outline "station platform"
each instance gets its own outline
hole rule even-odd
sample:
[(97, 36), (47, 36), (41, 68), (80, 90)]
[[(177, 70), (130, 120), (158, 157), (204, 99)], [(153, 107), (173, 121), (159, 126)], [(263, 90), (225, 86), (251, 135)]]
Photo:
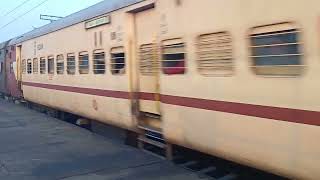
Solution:
[(106, 180), (158, 180), (162, 179), (167, 180), (189, 180), (200, 179), (196, 174), (177, 166), (170, 162), (144, 152), (136, 148), (124, 145), (122, 141), (117, 141), (114, 137), (102, 136), (81, 128), (29, 109), (21, 105), (17, 105), (0, 99), (0, 180)]

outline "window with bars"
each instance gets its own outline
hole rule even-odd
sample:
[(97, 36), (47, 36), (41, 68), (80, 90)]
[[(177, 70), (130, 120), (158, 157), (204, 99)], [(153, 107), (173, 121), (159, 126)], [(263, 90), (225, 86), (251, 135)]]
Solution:
[(231, 35), (227, 32), (218, 32), (220, 33), (205, 34), (199, 36), (197, 44), (197, 51), (198, 67), (199, 73), (205, 76), (220, 76), (231, 75), (233, 70), (232, 46)]
[(58, 55), (56, 60), (57, 74), (64, 74), (64, 56), (62, 55)]
[(48, 69), (47, 67), (48, 71), (48, 74), (54, 74), (54, 58), (55, 57), (52, 56), (48, 57), (48, 61), (47, 65), (48, 63)]
[(140, 73), (147, 76), (150, 75), (154, 75), (158, 72), (160, 65), (158, 58), (158, 55), (157, 48), (156, 44), (144, 44), (146, 45), (141, 45), (139, 50), (140, 64), (139, 63), (140, 69)]
[(21, 67), (23, 75), (24, 74), (26, 73), (26, 61), (24, 58), (21, 62)]
[(27, 74), (32, 74), (32, 63), (31, 59), (28, 59), (27, 62)]
[(94, 50), (93, 58), (94, 56), (93, 63), (93, 68), (94, 74), (105, 74), (105, 52), (101, 50), (96, 50), (95, 52)]
[(89, 56), (87, 52), (81, 52), (79, 55), (79, 73), (82, 74), (88, 74), (89, 72)]
[(184, 74), (186, 70), (185, 63), (185, 45), (182, 41), (181, 39), (176, 39), (172, 40), (168, 40), (163, 42), (162, 47), (162, 69), (164, 74), (171, 75), (180, 74)]
[(45, 74), (46, 72), (46, 59), (44, 58), (40, 58), (40, 74)]
[(297, 28), (291, 27), (289, 23), (284, 23), (286, 24), (281, 24), (262, 27), (254, 29), (250, 37), (251, 41), (251, 45), (252, 53), (251, 57), (253, 61), (253, 68), (257, 75), (263, 75), (288, 76), (296, 76), (302, 74), (303, 66), (301, 60), (303, 54), (300, 51), (300, 47), (301, 43), (298, 38), (300, 32)]
[(69, 53), (68, 55), (67, 53), (67, 73), (70, 75), (74, 75), (76, 71), (76, 66), (75, 55), (73, 53)]
[(38, 60), (39, 59), (35, 58), (33, 60), (33, 73), (36, 74), (38, 73), (38, 67), (39, 69), (38, 64)]
[(115, 75), (120, 74), (125, 74), (125, 70), (126, 66), (125, 61), (125, 55), (124, 48), (122, 47), (118, 47), (116, 48), (112, 48), (111, 51), (111, 73)]

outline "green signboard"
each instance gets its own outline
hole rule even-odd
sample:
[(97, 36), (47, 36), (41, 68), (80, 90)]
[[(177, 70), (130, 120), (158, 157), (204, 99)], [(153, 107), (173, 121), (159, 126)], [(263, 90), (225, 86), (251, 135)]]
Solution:
[(92, 28), (106, 24), (109, 24), (111, 21), (110, 15), (107, 15), (102, 17), (86, 22), (85, 24), (85, 28), (88, 29)]

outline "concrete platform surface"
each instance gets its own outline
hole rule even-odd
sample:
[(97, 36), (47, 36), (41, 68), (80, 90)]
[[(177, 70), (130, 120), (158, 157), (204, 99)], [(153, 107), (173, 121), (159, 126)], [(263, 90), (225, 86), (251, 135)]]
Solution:
[(197, 175), (193, 173), (176, 166), (170, 162), (163, 160), (134, 148), (125, 145), (120, 142), (107, 137), (103, 137), (86, 130), (26, 108), (22, 106), (9, 103), (1, 99), (0, 102), (0, 180), (55, 180), (59, 179), (74, 180), (150, 180), (154, 179), (175, 180), (188, 180), (199, 179)]

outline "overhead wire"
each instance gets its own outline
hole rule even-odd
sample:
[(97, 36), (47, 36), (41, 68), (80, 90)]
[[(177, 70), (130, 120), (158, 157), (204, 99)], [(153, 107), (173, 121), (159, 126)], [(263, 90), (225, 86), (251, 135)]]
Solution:
[(0, 27), (0, 31), (1, 30), (14, 22), (20, 18), (21, 18), (34, 10), (42, 5), (48, 1), (50, 0), (45, 0), (43, 1), (32, 8), (24, 13), (15, 18), (6, 24)]
[(9, 11), (4, 15), (1, 17), (5, 17), (18, 9), (30, 1), (32, 0), (26, 0), (24, 1), (17, 6), (13, 8), (13, 9)]

